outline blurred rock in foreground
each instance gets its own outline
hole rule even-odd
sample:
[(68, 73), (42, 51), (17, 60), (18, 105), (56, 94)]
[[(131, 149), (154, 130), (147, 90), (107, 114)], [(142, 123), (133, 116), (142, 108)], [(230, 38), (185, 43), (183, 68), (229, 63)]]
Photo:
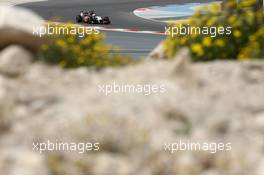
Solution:
[[(182, 50), (174, 61), (148, 61), (140, 65), (128, 67), (121, 69), (109, 69), (99, 72), (83, 69), (65, 71), (57, 67), (48, 66), (41, 63), (30, 63), (30, 56), (19, 46), (9, 46), (0, 55), (0, 170), (3, 175), (82, 175), (86, 174), (97, 175), (249, 175), (263, 175), (264, 153), (264, 63), (260, 61), (244, 62), (232, 62), (190, 63), (187, 50)], [(46, 140), (72, 142), (100, 142), (100, 151), (81, 154), (74, 152), (46, 152), (41, 154), (33, 150), (32, 143), (37, 142), (46, 142)], [(232, 142), (232, 150), (228, 152), (220, 151), (214, 154), (204, 151), (177, 151), (173, 154), (164, 151), (164, 143), (175, 142), (183, 140), (206, 142)], [(147, 84), (165, 85), (166, 93), (154, 94), (146, 96), (141, 93), (124, 93), (104, 95), (100, 90), (98, 86), (115, 83), (120, 85), (131, 84), (143, 85)], [(18, 60), (15, 51), (24, 55)], [(13, 64), (8, 64), (7, 55)], [(23, 65), (18, 69), (17, 64)]]
[(0, 50), (11, 45), (20, 45), (22, 46), (33, 53), (36, 53), (43, 42), (43, 39), (34, 34), (41, 31), (44, 24), (44, 23), (43, 19), (36, 14), (26, 9), (18, 7), (14, 7), (10, 6), (0, 5)]

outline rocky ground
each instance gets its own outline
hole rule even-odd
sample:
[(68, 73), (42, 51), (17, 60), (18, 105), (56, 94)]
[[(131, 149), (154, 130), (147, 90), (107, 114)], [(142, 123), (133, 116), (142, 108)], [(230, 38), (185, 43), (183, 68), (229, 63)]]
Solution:
[[(35, 53), (26, 48), (13, 42), (1, 50), (0, 55), (0, 171), (7, 175), (136, 175), (263, 175), (264, 167), (264, 61), (239, 62), (227, 61), (219, 61), (207, 63), (191, 63), (188, 50), (183, 49), (173, 61), (155, 60), (149, 60), (137, 66), (130, 66), (119, 69), (106, 69), (102, 71), (96, 71), (83, 68), (72, 70), (63, 70), (55, 66), (51, 66), (38, 62), (33, 62)], [(33, 149), (32, 144), (36, 142), (44, 142), (48, 140), (79, 143), (86, 142), (100, 142), (100, 150), (83, 154), (75, 152), (47, 151), (41, 154)], [(227, 151), (219, 151), (214, 154), (207, 151), (175, 151), (173, 155), (165, 151), (163, 144), (181, 140), (187, 140), (201, 142), (230, 142), (233, 150)], [(147, 96), (141, 93), (122, 93), (105, 95), (100, 90), (99, 86), (114, 83), (119, 84), (164, 85), (166, 92), (153, 94)]]

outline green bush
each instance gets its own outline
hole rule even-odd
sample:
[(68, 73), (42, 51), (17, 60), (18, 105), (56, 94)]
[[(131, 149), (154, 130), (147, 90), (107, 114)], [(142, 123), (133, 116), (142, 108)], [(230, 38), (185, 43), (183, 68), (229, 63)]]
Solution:
[[(90, 67), (98, 68), (98, 69), (111, 66), (112, 67), (116, 67), (136, 63), (135, 59), (130, 57), (119, 54), (118, 50), (113, 48), (112, 46), (104, 44), (104, 35), (100, 34), (93, 32), (94, 33), (85, 34), (81, 36), (77, 33), (57, 34), (47, 35), (47, 43), (42, 46), (40, 56), (41, 60), (46, 62), (50, 64), (55, 64), (59, 65), (64, 68)], [(60, 27), (67, 28), (72, 31), (73, 28), (77, 28), (78, 26), (71, 24), (60, 24), (59, 26), (54, 24), (48, 24), (50, 25), (54, 25), (54, 27)], [(117, 50), (117, 51), (113, 52), (111, 50)]]
[(264, 54), (264, 26), (258, 30), (254, 35), (250, 36), (249, 41), (249, 42), (241, 51), (238, 56), (238, 58), (242, 60), (252, 58), (263, 58)]
[[(208, 34), (200, 34), (184, 35), (168, 36), (163, 44), (168, 58), (172, 58), (181, 47), (188, 47), (191, 52), (193, 61), (206, 61), (218, 59), (241, 59), (246, 57), (249, 58), (264, 58), (263, 47), (264, 47), (263, 38), (263, 34), (264, 14), (262, 9), (256, 10), (256, 0), (244, 0), (237, 4), (235, 0), (228, 0), (224, 6), (224, 10), (219, 10), (215, 5), (210, 8), (214, 10), (208, 12), (200, 11), (194, 14), (192, 17), (182, 24), (173, 24), (174, 27), (178, 27), (181, 25), (186, 27), (190, 26), (203, 28), (204, 27), (211, 27), (224, 28), (231, 27), (231, 33), (222, 35), (211, 36)], [(260, 51), (255, 51), (252, 44), (257, 45)]]

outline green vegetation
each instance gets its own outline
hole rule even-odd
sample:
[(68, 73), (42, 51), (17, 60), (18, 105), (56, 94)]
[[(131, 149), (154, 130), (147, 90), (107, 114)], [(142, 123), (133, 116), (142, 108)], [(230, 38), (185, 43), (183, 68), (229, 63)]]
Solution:
[[(135, 59), (130, 57), (119, 54), (118, 51), (112, 52), (112, 50), (116, 50), (112, 46), (104, 44), (104, 37), (102, 34), (94, 33), (85, 34), (80, 37), (78, 32), (71, 32), (66, 34), (57, 34), (47, 35), (47, 43), (42, 46), (40, 55), (41, 55), (40, 59), (45, 62), (52, 64), (59, 65), (64, 68), (90, 67), (93, 67), (98, 69), (111, 66), (112, 67), (117, 67), (126, 65), (136, 63)], [(70, 24), (61, 24), (61, 27), (65, 27), (69, 29), (69, 31), (73, 31), (72, 29), (76, 28), (76, 31), (80, 31), (76, 25)]]
[(244, 0), (237, 4), (235, 0), (229, 0), (223, 5), (224, 10), (219, 10), (219, 6), (211, 6), (209, 12), (200, 11), (195, 14), (187, 21), (182, 24), (173, 24), (173, 26), (190, 26), (203, 28), (204, 27), (218, 27), (216, 28), (225, 27), (232, 27), (231, 29), (232, 33), (228, 35), (218, 35), (213, 37), (209, 35), (198, 34), (169, 36), (167, 38), (164, 45), (166, 52), (168, 58), (172, 58), (181, 47), (188, 47), (191, 52), (193, 61), (209, 61), (219, 59), (243, 59), (241, 60), (252, 58), (264, 58), (264, 14), (263, 9), (256, 8), (257, 4), (257, 0)]

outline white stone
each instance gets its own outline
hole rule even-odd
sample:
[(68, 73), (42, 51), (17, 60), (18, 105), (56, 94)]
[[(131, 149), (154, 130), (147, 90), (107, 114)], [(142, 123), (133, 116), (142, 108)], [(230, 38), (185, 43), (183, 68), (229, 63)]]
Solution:
[(23, 48), (19, 46), (17, 46), (13, 45), (15, 46), (10, 46), (0, 52), (0, 73), (1, 73), (8, 76), (17, 76), (23, 74), (27, 70), (30, 65), (30, 64), (33, 59), (32, 55), (30, 52)]
[(0, 6), (0, 29), (5, 28), (11, 28), (19, 30), (26, 32), (30, 34), (33, 34), (34, 30), (32, 29), (40, 29), (40, 27), (42, 27), (44, 23), (43, 19), (40, 17), (35, 13), (31, 11), (20, 7), (4, 6)]

